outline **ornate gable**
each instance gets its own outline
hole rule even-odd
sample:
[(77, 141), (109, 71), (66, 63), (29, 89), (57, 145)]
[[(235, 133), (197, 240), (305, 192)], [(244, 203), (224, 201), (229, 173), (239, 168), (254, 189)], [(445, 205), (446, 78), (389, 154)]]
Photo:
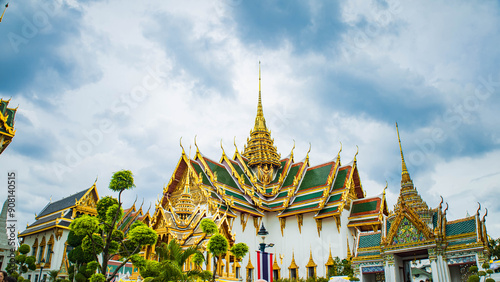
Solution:
[(423, 222), (414, 210), (410, 207), (401, 202), (399, 206), (400, 207), (399, 212), (391, 221), (389, 232), (385, 242), (386, 245), (404, 245), (427, 241), (435, 238), (429, 226)]
[(75, 202), (75, 212), (79, 212), (92, 215), (96, 215), (97, 213), (96, 208), (97, 202), (99, 198), (96, 187), (96, 181), (92, 186), (80, 199), (76, 199)]

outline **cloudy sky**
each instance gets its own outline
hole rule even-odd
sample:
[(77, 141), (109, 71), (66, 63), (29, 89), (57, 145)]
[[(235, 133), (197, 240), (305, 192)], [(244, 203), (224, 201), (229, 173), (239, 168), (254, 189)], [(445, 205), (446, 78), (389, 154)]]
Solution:
[[(303, 160), (311, 142), (310, 164), (317, 165), (335, 158), (342, 142), (342, 163), (351, 162), (359, 145), (358, 163), (363, 187), (369, 197), (381, 193), (387, 180), (389, 207), (393, 207), (399, 194), (401, 166), (395, 123), (398, 122), (408, 168), (418, 190), (430, 207), (437, 207), (440, 194), (449, 204), (448, 220), (456, 219), (475, 212), (480, 201), (482, 215), (488, 207), (487, 225), (491, 237), (500, 237), (498, 193), (500, 189), (500, 125), (497, 113), (500, 105), (500, 3), (496, 1), (277, 1), (221, 0), (199, 1), (137, 1), (119, 0), (97, 1), (28, 1), (11, 1), (0, 27), (0, 98), (11, 99), (10, 106), (19, 107), (16, 118), (17, 133), (12, 143), (0, 157), (0, 184), (6, 188), (7, 171), (18, 171), (17, 214), (21, 231), (51, 199), (56, 200), (90, 187), (96, 178), (100, 195), (109, 194), (107, 187), (113, 172), (123, 169), (133, 170), (137, 187), (126, 194), (125, 205), (130, 205), (136, 197), (147, 206), (153, 203), (168, 182), (181, 154), (180, 137), (187, 152), (196, 139), (202, 153), (215, 161), (221, 158), (221, 141), (226, 152), (232, 156), (235, 142), (241, 151), (253, 126), (257, 105), (259, 60), (262, 68), (262, 97), (267, 124), (282, 156), (289, 155), (295, 141), (295, 160)], [(4, 187), (0, 195), (5, 198), (7, 194)]]

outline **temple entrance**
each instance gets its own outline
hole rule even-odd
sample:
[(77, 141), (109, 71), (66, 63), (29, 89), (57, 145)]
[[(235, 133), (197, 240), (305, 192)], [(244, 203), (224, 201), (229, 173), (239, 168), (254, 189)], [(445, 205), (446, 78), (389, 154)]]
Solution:
[(398, 274), (399, 281), (404, 282), (421, 282), (432, 281), (432, 270), (427, 249), (419, 250), (409, 251), (395, 255), (396, 262), (400, 262), (397, 269), (399, 269)]

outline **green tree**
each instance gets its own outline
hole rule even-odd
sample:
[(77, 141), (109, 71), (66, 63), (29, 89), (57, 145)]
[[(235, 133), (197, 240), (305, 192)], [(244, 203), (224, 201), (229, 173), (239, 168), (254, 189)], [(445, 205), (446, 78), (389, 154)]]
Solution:
[(232, 254), (236, 257), (237, 260), (239, 260), (245, 256), (248, 252), (249, 248), (248, 247), (245, 243), (237, 243), (232, 246), (230, 250)]
[[(109, 184), (109, 189), (118, 193), (118, 199), (109, 196), (101, 199), (97, 202), (97, 217), (86, 215), (76, 218), (70, 225), (71, 230), (78, 236), (83, 236), (81, 247), (84, 253), (91, 253), (94, 262), (99, 262), (97, 271), (105, 276), (107, 269), (108, 263), (116, 254), (120, 257), (122, 262), (106, 280), (110, 281), (127, 262), (131, 260), (133, 255), (138, 253), (143, 246), (156, 244), (157, 237), (157, 233), (143, 223), (138, 221), (131, 226), (127, 234), (118, 229), (118, 224), (123, 214), (121, 198), (122, 193), (135, 187), (132, 173), (127, 170), (115, 172)], [(91, 275), (91, 281), (99, 282), (103, 277), (99, 275)], [(82, 279), (81, 275), (76, 274), (75, 279)]]
[(333, 261), (333, 264), (328, 272), (328, 277), (335, 276), (352, 276), (354, 272), (353, 271), (350, 260), (345, 259), (341, 260), (340, 259), (339, 257), (335, 257)]
[(468, 277), (468, 282), (478, 282), (480, 281), (480, 277), (478, 275), (478, 267), (474, 265), (469, 268), (469, 272), (472, 274)]
[(219, 234), (215, 234), (211, 236), (207, 245), (207, 250), (212, 254), (214, 263), (213, 266), (213, 281), (215, 281), (217, 266), (221, 256), (227, 253), (229, 246), (229, 244), (227, 240), (223, 235)]
[(29, 245), (23, 244), (17, 249), (17, 255), (14, 259), (13, 263), (9, 263), (6, 269), (9, 275), (13, 276), (17, 276), (21, 274), (25, 273), (29, 270), (35, 270), (36, 268), (35, 262), (36, 260), (34, 256), (27, 256), (31, 249)]
[(141, 276), (145, 278), (148, 281), (189, 281), (198, 277), (203, 278), (204, 272), (198, 269), (184, 272), (183, 268), (190, 257), (196, 257), (203, 256), (196, 246), (192, 246), (184, 250), (174, 238), (168, 244), (163, 243), (155, 249), (160, 261), (145, 260), (141, 257), (136, 257), (132, 258), (135, 267), (139, 267)]
[(500, 238), (494, 239), (489, 238), (491, 239), (488, 241), (488, 245), (490, 256), (490, 258), (494, 260), (496, 259), (500, 259)]
[[(228, 240), (221, 234), (218, 233), (218, 227), (212, 219), (205, 218), (200, 222), (201, 230), (209, 236), (211, 236), (207, 245), (207, 251), (212, 254), (213, 258), (213, 269), (212, 278), (214, 282), (215, 280), (217, 265), (221, 256), (227, 253), (229, 246)], [(234, 245), (231, 249), (231, 251), (236, 258), (240, 259), (245, 256), (248, 251), (248, 246), (243, 243), (239, 243)]]
[(174, 238), (167, 244), (164, 243), (156, 249), (158, 255), (160, 259), (160, 273), (159, 277), (161, 281), (189, 281), (191, 278), (198, 277), (201, 272), (199, 269), (189, 270), (184, 272), (183, 267), (188, 259), (192, 256), (202, 254), (195, 245), (188, 248), (184, 250)]
[(55, 282), (59, 273), (59, 270), (52, 270), (48, 272), (49, 280), (51, 282)]

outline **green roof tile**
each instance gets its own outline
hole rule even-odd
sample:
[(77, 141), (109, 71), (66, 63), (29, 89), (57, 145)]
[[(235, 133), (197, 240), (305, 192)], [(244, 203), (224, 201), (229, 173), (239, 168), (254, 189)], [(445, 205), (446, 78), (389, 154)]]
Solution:
[(377, 201), (375, 200), (373, 201), (366, 202), (360, 203), (354, 203), (351, 211), (351, 215), (353, 215), (357, 213), (369, 212), (370, 211), (375, 211), (377, 207)]
[(217, 173), (217, 182), (225, 184), (231, 187), (237, 188), (238, 187), (236, 183), (233, 179), (229, 172), (228, 172), (226, 168), (218, 164), (215, 164), (213, 161), (206, 159), (206, 162), (212, 171)]
[(449, 236), (463, 234), (473, 232), (477, 231), (476, 230), (476, 223), (474, 218), (472, 218), (472, 219), (464, 221), (448, 224), (446, 226), (446, 236)]
[(202, 182), (203, 184), (211, 186), (211, 184), (205, 173), (199, 164), (195, 162), (191, 162), (192, 165), (198, 175), (199, 175), (201, 171), (202, 178)]
[(344, 187), (345, 179), (346, 178), (348, 169), (343, 169), (339, 171), (338, 171), (333, 188), (333, 190), (336, 190)]
[(226, 195), (235, 197), (245, 202), (247, 202), (246, 198), (241, 195), (240, 193), (234, 192), (230, 190), (226, 189), (225, 191)]
[(477, 242), (476, 241), (476, 238), (472, 238), (470, 239), (458, 241), (449, 242), (448, 245), (449, 246), (464, 244), (468, 244)]
[(327, 202), (327, 204), (330, 203), (337, 201), (341, 199), (342, 194), (338, 194), (331, 196)]
[(257, 213), (259, 212), (254, 208), (250, 206), (243, 205), (237, 202), (235, 202), (234, 205), (238, 207), (253, 211)]
[(336, 212), (338, 210), (338, 206), (333, 206), (335, 207), (330, 207), (322, 209), (318, 214), (319, 215), (320, 215), (331, 212)]
[(281, 166), (278, 170), (274, 179), (271, 183), (272, 184), (278, 182), (280, 175), (283, 171), (284, 167), (286, 164), (288, 160), (289, 159), (284, 159), (286, 160), (281, 161)]
[(238, 164), (232, 163), (232, 164), (234, 168), (238, 174), (239, 175), (241, 176), (243, 173), (244, 183), (247, 185), (251, 186), (252, 184), (250, 180), (249, 180), (247, 176), (242, 169)]
[(323, 193), (323, 191), (319, 191), (317, 192), (311, 193), (304, 195), (303, 195), (296, 197), (293, 203), (293, 204), (300, 203), (302, 201), (304, 201), (316, 198), (321, 197)]
[(276, 198), (280, 198), (286, 196), (288, 192), (289, 191), (285, 191), (278, 193), (278, 194)]
[(300, 165), (296, 165), (296, 166), (291, 167), (288, 174), (285, 179), (284, 183), (283, 183), (282, 187), (286, 187), (291, 185), (293, 184), (293, 180), (295, 176), (298, 172), (301, 166)]
[(8, 108), (6, 112), (7, 112), (7, 121), (6, 121), (9, 126), (11, 127), (13, 126), (13, 122), (15, 113), (15, 109), (10, 109)]
[(313, 203), (313, 204), (306, 205), (299, 207), (290, 208), (286, 209), (286, 211), (284, 212), (288, 213), (290, 212), (302, 210), (316, 207), (317, 205), (317, 203)]
[(379, 232), (380, 233), (376, 233), (368, 235), (360, 236), (359, 239), (359, 248), (365, 248), (379, 246), (381, 241), (381, 233)]
[(377, 252), (370, 252), (362, 253), (358, 253), (358, 257), (365, 256), (380, 255), (380, 252), (376, 251)]
[(299, 188), (299, 191), (318, 186), (323, 185), (327, 183), (328, 176), (330, 172), (333, 165), (333, 163), (319, 167), (308, 169), (306, 172)]
[(273, 208), (280, 207), (282, 206), (282, 202), (278, 203), (268, 205), (269, 208)]

